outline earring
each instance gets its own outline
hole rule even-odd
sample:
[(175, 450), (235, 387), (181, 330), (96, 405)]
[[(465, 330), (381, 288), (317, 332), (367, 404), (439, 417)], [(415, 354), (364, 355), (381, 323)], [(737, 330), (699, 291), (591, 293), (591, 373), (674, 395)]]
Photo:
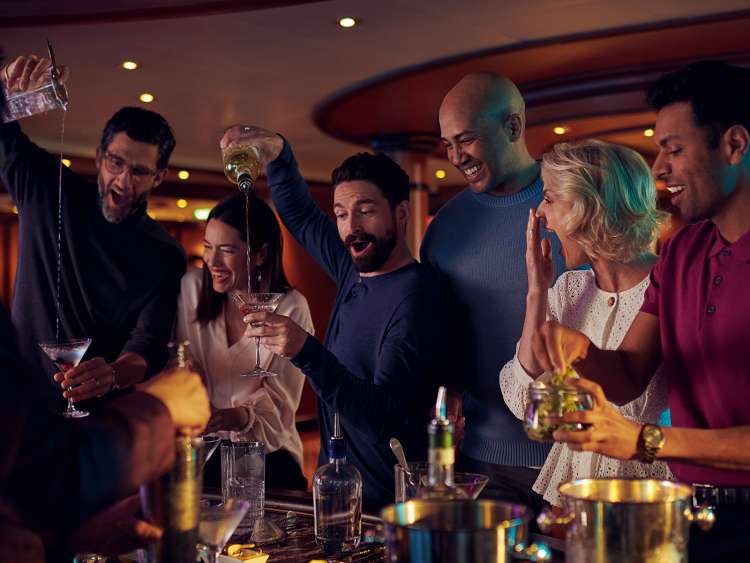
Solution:
[(258, 291), (261, 291), (261, 288), (262, 276), (260, 268), (258, 268), (257, 271), (257, 278), (256, 280)]

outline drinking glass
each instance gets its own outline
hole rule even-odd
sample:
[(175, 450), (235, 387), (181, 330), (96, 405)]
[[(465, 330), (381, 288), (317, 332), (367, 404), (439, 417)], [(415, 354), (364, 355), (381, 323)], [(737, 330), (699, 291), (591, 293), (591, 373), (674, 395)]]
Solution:
[(222, 502), (204, 499), (201, 507), (199, 531), (199, 548), (205, 551), (208, 555), (208, 563), (216, 563), (220, 553), (237, 528), (250, 506), (249, 502), (242, 500), (230, 498)]
[[(251, 293), (235, 290), (230, 293), (232, 299), (235, 304), (241, 311), (243, 315), (258, 312), (275, 312), (284, 293), (267, 293), (257, 292)], [(260, 364), (260, 338), (256, 336), (256, 364), (252, 371), (239, 374), (245, 377), (262, 377), (277, 376), (278, 374), (269, 370), (263, 369)]]
[[(77, 339), (51, 342), (45, 342), (39, 343), (40, 347), (49, 358), (56, 366), (59, 371), (64, 372), (77, 366), (90, 346), (92, 339), (90, 338)], [(90, 412), (76, 409), (71, 398), (68, 398), (67, 409), (61, 414), (67, 418), (80, 418), (88, 416)]]
[(261, 442), (225, 442), (220, 445), (221, 459), (222, 489), (222, 499), (225, 503), (231, 499), (246, 500), (249, 504), (248, 509), (237, 528), (237, 534), (248, 535), (251, 542), (258, 544), (269, 543), (277, 541), (283, 537), (283, 531), (270, 521), (263, 518), (265, 491), (265, 444)]

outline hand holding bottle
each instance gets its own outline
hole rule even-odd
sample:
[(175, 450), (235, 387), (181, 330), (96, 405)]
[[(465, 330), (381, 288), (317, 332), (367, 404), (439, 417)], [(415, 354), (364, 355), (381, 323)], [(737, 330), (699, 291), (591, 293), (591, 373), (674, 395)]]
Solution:
[(264, 168), (279, 156), (283, 148), (284, 140), (276, 133), (256, 126), (238, 125), (233, 125), (225, 131), (220, 141), (220, 147), (223, 153), (228, 148), (235, 145), (250, 145), (258, 148), (261, 166)]

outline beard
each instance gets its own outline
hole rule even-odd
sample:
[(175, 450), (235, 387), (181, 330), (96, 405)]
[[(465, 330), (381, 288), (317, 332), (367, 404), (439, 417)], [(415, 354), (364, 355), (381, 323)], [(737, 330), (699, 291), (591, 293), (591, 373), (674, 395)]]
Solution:
[(111, 206), (109, 195), (113, 188), (105, 184), (100, 173), (97, 178), (98, 190), (98, 197), (102, 213), (105, 219), (110, 223), (116, 224), (121, 222), (135, 212), (147, 199), (149, 190), (136, 194), (124, 205), (117, 205)]
[[(397, 242), (395, 220), (393, 225), (386, 233), (384, 237), (380, 238), (365, 232), (354, 235), (347, 236), (344, 243), (352, 258), (356, 270), (361, 273), (369, 273), (381, 269), (389, 258)], [(351, 248), (353, 244), (372, 243), (372, 245), (367, 255), (359, 256), (352, 255)]]

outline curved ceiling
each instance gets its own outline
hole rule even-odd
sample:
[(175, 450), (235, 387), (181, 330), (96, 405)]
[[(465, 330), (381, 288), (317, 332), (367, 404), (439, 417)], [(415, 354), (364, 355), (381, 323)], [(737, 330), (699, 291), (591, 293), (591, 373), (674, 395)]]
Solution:
[[(577, 129), (581, 115), (574, 105), (577, 80), (585, 78), (592, 87), (604, 78), (610, 89), (600, 90), (596, 106), (622, 121), (616, 128), (630, 128), (649, 121), (648, 114), (635, 121), (630, 112), (643, 110), (637, 98), (641, 84), (629, 84), (622, 68), (640, 68), (649, 52), (674, 62), (731, 48), (726, 37), (700, 34), (666, 45), (657, 41), (644, 49), (622, 32), (633, 26), (657, 37), (674, 22), (688, 23), (698, 18), (713, 18), (747, 28), (747, 0), (629, 0), (526, 0), (522, 2), (431, 0), (337, 0), (281, 6), (289, 2), (219, 2), (180, 0), (43, 1), (1, 0), (0, 25), (5, 25), (0, 40), (7, 57), (44, 51), (46, 37), (52, 41), (59, 62), (71, 66), (70, 107), (65, 118), (65, 142), (60, 144), (61, 114), (25, 119), (24, 130), (40, 144), (72, 156), (74, 170), (80, 157), (92, 158), (104, 121), (120, 106), (140, 104), (137, 95), (147, 90), (157, 97), (148, 107), (163, 114), (174, 127), (178, 142), (172, 161), (175, 167), (218, 172), (221, 167), (216, 141), (225, 127), (238, 121), (262, 125), (283, 133), (294, 147), (305, 176), (321, 181), (375, 129), (402, 130), (403, 107), (420, 109), (420, 130), (435, 133), (434, 115), (443, 94), (463, 71), (477, 70), (477, 52), (521, 82), (529, 99), (530, 135), (540, 147), (549, 142), (543, 129), (565, 111)], [(355, 134), (335, 138), (315, 126), (313, 109), (336, 93), (382, 87), (393, 75), (433, 77), (413, 82), (416, 89), (399, 97), (381, 96), (326, 127), (337, 133), (352, 125)], [(337, 26), (336, 20), (345, 14), (360, 18), (362, 24), (346, 31)], [(132, 58), (142, 65), (137, 71), (124, 71), (119, 63)], [(444, 160), (430, 159), (428, 166), (446, 168)], [(444, 183), (461, 182), (450, 169)], [(562, 69), (567, 67), (576, 79), (565, 82)], [(749, 39), (740, 38), (739, 50), (747, 52)], [(241, 5), (265, 8), (227, 12)], [(146, 12), (148, 5), (163, 10), (159, 14)], [(338, 96), (344, 110), (350, 98)], [(122, 10), (131, 10), (127, 19), (120, 18)], [(184, 196), (189, 197), (191, 183), (187, 181)], [(555, 91), (568, 98), (553, 100)], [(110, 12), (102, 21), (102, 5)], [(448, 74), (437, 72), (447, 65)]]

